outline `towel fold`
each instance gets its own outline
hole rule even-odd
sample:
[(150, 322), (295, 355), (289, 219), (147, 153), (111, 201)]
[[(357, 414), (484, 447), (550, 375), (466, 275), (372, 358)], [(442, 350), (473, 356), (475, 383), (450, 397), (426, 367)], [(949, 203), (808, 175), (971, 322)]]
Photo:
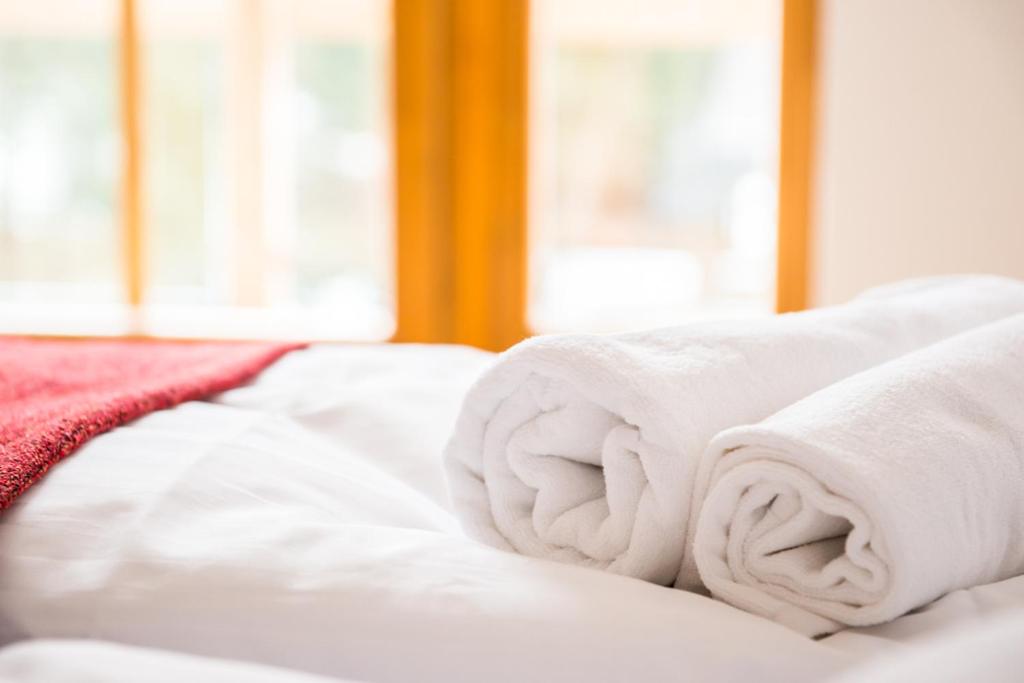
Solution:
[(562, 335), (534, 338), (512, 348), (470, 390), (445, 455), (452, 502), (468, 534), (499, 548), (689, 588), (700, 586), (696, 568), (686, 548), (693, 486), (698, 459), (712, 437), (724, 428), (755, 422), (837, 380), (954, 334), (1024, 310), (1024, 283), (996, 277), (960, 276), (887, 287), (842, 306), (749, 321), (705, 323), (649, 332), (614, 335)]
[(891, 620), (954, 589), (988, 583), (1024, 572), (1024, 317), (1019, 315), (963, 334), (866, 371), (813, 394), (756, 425), (732, 428), (714, 438), (700, 467), (710, 487), (697, 526), (694, 552), (702, 579), (715, 596), (811, 635)]

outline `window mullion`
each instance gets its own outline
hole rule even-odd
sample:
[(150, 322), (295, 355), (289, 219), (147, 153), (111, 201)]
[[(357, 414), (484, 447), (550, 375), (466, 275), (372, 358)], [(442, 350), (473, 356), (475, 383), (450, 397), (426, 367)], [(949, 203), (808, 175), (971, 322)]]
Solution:
[(264, 217), (263, 206), (263, 112), (264, 49), (263, 2), (254, 0), (233, 0), (228, 27), (227, 55), (226, 120), (232, 123), (227, 132), (228, 156), (230, 167), (231, 191), (229, 195), (231, 247), (234, 269), (234, 303), (241, 306), (258, 306), (266, 303)]
[(456, 312), (455, 341), (494, 350), (505, 348), (525, 337), (527, 253), (526, 206), (527, 132), (528, 3), (523, 0), (455, 0), (454, 138), (453, 227), (456, 244)]
[[(119, 55), (119, 91), (122, 141), (121, 152), (120, 224), (122, 262), (122, 281), (126, 302), (131, 308), (135, 322), (144, 300), (145, 279), (144, 264), (144, 229), (142, 163), (142, 104), (140, 52), (136, 0), (121, 0), (119, 11), (118, 49)], [(132, 332), (139, 332), (136, 321)]]
[(394, 0), (392, 41), (395, 183), (396, 286), (397, 312), (396, 341), (434, 342), (454, 342), (454, 238), (452, 232), (452, 112), (451, 108), (452, 42), (451, 5), (450, 0)]
[(815, 0), (784, 0), (782, 17), (779, 163), (778, 226), (776, 293), (776, 311), (781, 312), (801, 310), (809, 305), (810, 253), (812, 210), (813, 137), (814, 121), (816, 47), (815, 42)]

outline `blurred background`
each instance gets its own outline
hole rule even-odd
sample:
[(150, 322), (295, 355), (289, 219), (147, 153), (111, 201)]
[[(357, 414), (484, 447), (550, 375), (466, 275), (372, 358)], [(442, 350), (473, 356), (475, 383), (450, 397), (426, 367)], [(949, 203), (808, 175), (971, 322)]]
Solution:
[(715, 317), (756, 315), (842, 301), (873, 284), (930, 273), (982, 271), (1024, 276), (1024, 2), (996, 0), (267, 0), (0, 0), (0, 332), (458, 342), (500, 349), (530, 333), (625, 330)]

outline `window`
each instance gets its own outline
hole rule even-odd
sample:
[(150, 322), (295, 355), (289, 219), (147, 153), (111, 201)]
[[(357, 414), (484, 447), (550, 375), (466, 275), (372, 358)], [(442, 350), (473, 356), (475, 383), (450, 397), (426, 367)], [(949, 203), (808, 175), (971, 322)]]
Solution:
[(813, 54), (813, 0), (551, 0), (37, 0), (0, 5), (0, 332), (351, 339), (456, 342), (501, 349), (532, 332), (627, 329), (718, 316), (802, 307), (805, 298)]
[(678, 2), (663, 0), (561, 0), (535, 4), (535, 46), (533, 166), (536, 175), (532, 232), (530, 320), (539, 331), (591, 330), (606, 331), (675, 324), (696, 318), (772, 312), (774, 302), (779, 10), (776, 0)]
[(42, 0), (29, 3), (5, 3), (0, 18), (0, 298), (7, 309), (0, 317), (23, 316), (31, 327), (44, 322), (38, 314), (40, 306), (57, 308), (64, 317), (88, 303), (98, 326), (108, 325), (114, 304), (121, 300), (116, 207), (118, 175), (117, 161), (118, 127), (115, 46), (116, 5), (108, 1), (67, 3), (56, 0)]
[(352, 339), (385, 339), (393, 329), (387, 92), (388, 3), (380, 1), (190, 0), (183, 2), (148, 0), (140, 4), (141, 50), (144, 66), (147, 221), (150, 230), (148, 307), (151, 330), (172, 332), (192, 327), (197, 336), (214, 327), (217, 320), (236, 320), (228, 332), (272, 333), (275, 325), (317, 336)]
[[(128, 3), (135, 34), (129, 57), (137, 69), (138, 187), (141, 210), (139, 246), (126, 257), (135, 261), (142, 279), (140, 317), (132, 316), (130, 288), (121, 283), (125, 217), (118, 210), (120, 126), (117, 37), (118, 2), (71, 3), (76, 13), (34, 2), (0, 13), (0, 95), (1, 167), (0, 213), (0, 301), (34, 311), (54, 331), (131, 331), (134, 326), (148, 334), (198, 336), (273, 336), (277, 333), (344, 339), (386, 339), (393, 329), (388, 78), (389, 3), (383, 0), (140, 0)], [(75, 318), (73, 303), (108, 304), (107, 315), (98, 320), (95, 306), (89, 307), (90, 326)]]

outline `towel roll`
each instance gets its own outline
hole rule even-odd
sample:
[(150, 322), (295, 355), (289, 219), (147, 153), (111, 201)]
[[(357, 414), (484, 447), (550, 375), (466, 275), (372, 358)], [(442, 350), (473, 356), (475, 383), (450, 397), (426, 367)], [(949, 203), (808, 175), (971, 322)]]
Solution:
[(693, 486), (699, 457), (715, 434), (728, 427), (759, 421), (787, 405), (842, 378), (957, 333), (1024, 310), (1024, 283), (988, 275), (926, 279), (884, 288), (840, 306), (749, 321), (705, 323), (648, 332), (613, 335), (557, 335), (531, 339), (506, 351), (469, 391), (444, 458), (453, 505), (468, 535), (497, 547), (524, 554), (598, 568), (655, 582), (696, 589), (700, 582), (690, 553), (686, 553)]
[(758, 424), (725, 431), (712, 441), (701, 467), (709, 488), (698, 522), (694, 552), (701, 576), (713, 595), (737, 606), (771, 618), (812, 636), (829, 633), (846, 626), (865, 626), (891, 620), (954, 589), (989, 583), (1024, 572), (1024, 315), (1018, 315), (960, 335), (849, 378), (804, 399)]

